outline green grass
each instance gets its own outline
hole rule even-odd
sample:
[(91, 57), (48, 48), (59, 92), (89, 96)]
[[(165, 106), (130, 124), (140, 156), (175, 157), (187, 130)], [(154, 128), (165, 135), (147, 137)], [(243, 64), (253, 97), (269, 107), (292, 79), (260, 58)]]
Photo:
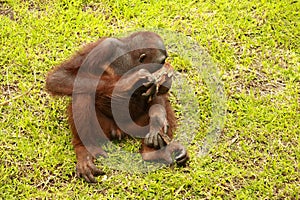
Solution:
[[(133, 2), (122, 0), (94, 2), (89, 0), (73, 1), (40, 0), (36, 1), (0, 1), (0, 111), (0, 199), (34, 199), (38, 198), (67, 199), (99, 199), (103, 198), (120, 199), (196, 199), (200, 198), (239, 199), (299, 199), (300, 178), (300, 127), (300, 64), (299, 1), (226, 1), (222, 0), (210, 1), (191, 1), (185, 0), (163, 1), (139, 1)], [(191, 160), (187, 168), (165, 168), (143, 174), (128, 173), (104, 167), (106, 175), (98, 178), (99, 184), (87, 184), (83, 180), (75, 178), (75, 156), (71, 143), (71, 134), (68, 127), (66, 113), (67, 98), (54, 98), (48, 95), (44, 89), (46, 75), (49, 70), (70, 56), (83, 45), (104, 36), (118, 35), (129, 30), (142, 29), (158, 28), (167, 29), (192, 37), (209, 53), (219, 69), (227, 98), (227, 111), (225, 127), (218, 143), (206, 157), (199, 157), (197, 153), (197, 145), (189, 145)], [(195, 82), (200, 111), (199, 118), (199, 128), (196, 139), (200, 144), (208, 129), (212, 117), (207, 85), (203, 81), (201, 76), (191, 70), (187, 64), (179, 58), (170, 58), (176, 68), (186, 72), (190, 81)]]

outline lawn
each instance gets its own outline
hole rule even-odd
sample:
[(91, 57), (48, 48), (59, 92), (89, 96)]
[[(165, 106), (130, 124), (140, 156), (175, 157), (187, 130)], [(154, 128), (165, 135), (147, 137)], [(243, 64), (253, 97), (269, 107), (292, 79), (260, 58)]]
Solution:
[[(299, 1), (226, 1), (222, 0), (200, 1), (177, 0), (171, 1), (146, 0), (133, 2), (124, 0), (100, 1), (83, 0), (73, 1), (43, 0), (35, 1), (9, 0), (0, 2), (0, 111), (0, 199), (212, 199), (299, 199), (300, 181), (300, 54)], [(71, 143), (71, 133), (67, 124), (66, 106), (71, 99), (51, 97), (45, 90), (45, 77), (48, 71), (69, 57), (84, 45), (101, 37), (122, 35), (135, 30), (155, 30), (167, 34), (164, 38), (170, 49), (170, 56), (169, 60), (184, 81), (182, 86), (174, 87), (172, 91), (172, 102), (181, 125), (177, 133), (179, 139), (183, 133), (189, 136), (187, 145), (191, 158), (187, 167), (183, 168), (177, 166), (165, 167), (143, 173), (138, 170), (122, 170), (122, 167), (111, 167), (108, 161), (101, 159), (96, 164), (107, 173), (97, 178), (98, 184), (89, 184), (75, 177), (76, 158)], [(136, 141), (129, 140), (115, 144), (129, 152), (137, 151), (139, 147)], [(185, 41), (195, 41), (197, 48), (187, 48)], [(209, 150), (208, 154), (201, 151), (206, 143)], [(168, 35), (180, 35), (179, 39), (172, 40)], [(194, 58), (198, 61), (203, 65), (195, 65)]]

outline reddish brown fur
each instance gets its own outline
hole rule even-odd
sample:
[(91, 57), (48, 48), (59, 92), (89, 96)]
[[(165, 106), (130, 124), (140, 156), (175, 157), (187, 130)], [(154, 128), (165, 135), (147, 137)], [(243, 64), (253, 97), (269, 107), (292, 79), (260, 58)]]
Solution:
[[(117, 39), (113, 39), (109, 47), (118, 47), (118, 42), (134, 46), (131, 42), (137, 40), (141, 37), (142, 42), (148, 42), (152, 45), (157, 45), (157, 49), (136, 50), (129, 52), (130, 59), (129, 63), (125, 62), (128, 57), (121, 57), (119, 61), (106, 66), (105, 59), (115, 55), (111, 48), (107, 48), (102, 41), (107, 41), (105, 38), (93, 43), (87, 45), (68, 60), (64, 62), (47, 75), (46, 88), (50, 94), (64, 96), (62, 95), (72, 96), (72, 104), (68, 107), (69, 118), (69, 122), (73, 135), (73, 144), (78, 161), (77, 166), (77, 174), (90, 182), (96, 182), (94, 177), (103, 173), (93, 164), (93, 159), (100, 155), (107, 156), (95, 140), (103, 138), (102, 132), (96, 128), (99, 123), (105, 135), (110, 139), (119, 138), (126, 133), (118, 127), (112, 115), (111, 106), (111, 101), (113, 90), (117, 88), (117, 95), (116, 99), (122, 103), (122, 99), (126, 97), (127, 91), (130, 91), (134, 84), (142, 80), (147, 82), (151, 73), (152, 68), (142, 69), (136, 72), (124, 79), (124, 84), (120, 84), (120, 89), (116, 85), (122, 74), (126, 69), (133, 68), (139, 65), (138, 56), (143, 53), (146, 55), (145, 63), (162, 64), (167, 55), (165, 51), (161, 50), (161, 38), (152, 32), (138, 32), (126, 38)], [(189, 159), (184, 147), (176, 142), (166, 146), (165, 142), (161, 147), (162, 141), (157, 132), (163, 131), (163, 125), (160, 123), (166, 120), (168, 124), (167, 134), (171, 139), (177, 122), (168, 98), (168, 92), (159, 95), (149, 102), (149, 97), (144, 97), (141, 94), (150, 88), (143, 87), (135, 92), (135, 97), (131, 98), (129, 111), (133, 121), (140, 126), (147, 126), (150, 122), (150, 129), (154, 129), (155, 143), (159, 142), (160, 146), (155, 145), (147, 139), (147, 143), (143, 138), (141, 153), (145, 160), (164, 160), (169, 163), (172, 163), (171, 153), (177, 153), (178, 162), (183, 164)], [(132, 122), (125, 123), (126, 128), (131, 134), (135, 132), (134, 127)], [(83, 77), (77, 89), (74, 90), (74, 81), (77, 76)], [(94, 99), (91, 93), (93, 83), (97, 83), (96, 90), (96, 98)], [(166, 111), (166, 115), (157, 108), (153, 107), (157, 104), (163, 106)], [(135, 133), (135, 136), (145, 137), (147, 133)], [(124, 109), (128, 109), (124, 106), (119, 106), (119, 110), (122, 114)], [(93, 117), (93, 109), (96, 108), (96, 118)], [(78, 74), (81, 67), (86, 67), (83, 71)], [(98, 76), (99, 69), (102, 73), (102, 77)], [(148, 114), (149, 108), (153, 108), (150, 114)], [(103, 57), (104, 61), (100, 61)]]

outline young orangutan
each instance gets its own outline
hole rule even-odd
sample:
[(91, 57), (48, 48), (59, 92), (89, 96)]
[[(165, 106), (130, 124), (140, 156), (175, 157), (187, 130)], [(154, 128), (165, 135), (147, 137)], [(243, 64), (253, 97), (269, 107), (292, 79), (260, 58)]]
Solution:
[(171, 85), (172, 67), (166, 62), (167, 54), (162, 38), (153, 32), (136, 32), (127, 37), (121, 38), (103, 38), (94, 43), (88, 44), (71, 58), (55, 68), (48, 75), (46, 81), (46, 90), (53, 95), (65, 96), (72, 96), (72, 102), (68, 109), (69, 121), (73, 136), (73, 144), (77, 159), (76, 172), (79, 177), (83, 177), (87, 182), (96, 182), (95, 176), (104, 173), (94, 165), (94, 159), (98, 156), (107, 156), (106, 152), (99, 145), (109, 139), (120, 138), (125, 134), (142, 138), (142, 144), (141, 153), (144, 160), (151, 161), (161, 160), (167, 163), (173, 163), (172, 154), (175, 154), (175, 162), (184, 166), (189, 157), (185, 148), (180, 143), (172, 141), (176, 120), (168, 98), (168, 91)]

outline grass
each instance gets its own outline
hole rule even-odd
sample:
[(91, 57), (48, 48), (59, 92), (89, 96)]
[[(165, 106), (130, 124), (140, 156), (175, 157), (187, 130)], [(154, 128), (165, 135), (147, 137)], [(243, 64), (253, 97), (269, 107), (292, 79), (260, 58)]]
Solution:
[[(200, 198), (233, 199), (299, 199), (300, 178), (300, 140), (299, 136), (300, 110), (300, 100), (299, 96), (300, 84), (299, 50), (300, 34), (298, 13), (300, 8), (299, 2), (286, 0), (280, 1), (191, 1), (185, 0), (163, 1), (140, 1), (132, 2), (123, 0), (109, 1), (58, 1), (54, 0), (24, 1), (10, 0), (0, 2), (0, 67), (0, 198), (7, 199), (75, 199), (196, 199)], [(208, 156), (199, 157), (195, 143), (189, 146), (191, 160), (187, 168), (165, 168), (142, 174), (131, 173), (105, 168), (106, 175), (98, 178), (99, 184), (88, 184), (75, 177), (75, 155), (70, 143), (71, 137), (65, 114), (68, 98), (53, 98), (44, 91), (46, 73), (54, 66), (66, 59), (83, 45), (104, 36), (118, 35), (129, 30), (159, 28), (178, 32), (193, 38), (209, 53), (220, 72), (227, 100), (227, 110), (225, 127), (217, 145), (212, 148)], [(199, 125), (195, 139), (201, 143), (213, 118), (209, 90), (202, 77), (190, 68), (180, 57), (170, 58), (178, 71), (187, 72), (189, 81), (193, 82), (199, 104)]]

